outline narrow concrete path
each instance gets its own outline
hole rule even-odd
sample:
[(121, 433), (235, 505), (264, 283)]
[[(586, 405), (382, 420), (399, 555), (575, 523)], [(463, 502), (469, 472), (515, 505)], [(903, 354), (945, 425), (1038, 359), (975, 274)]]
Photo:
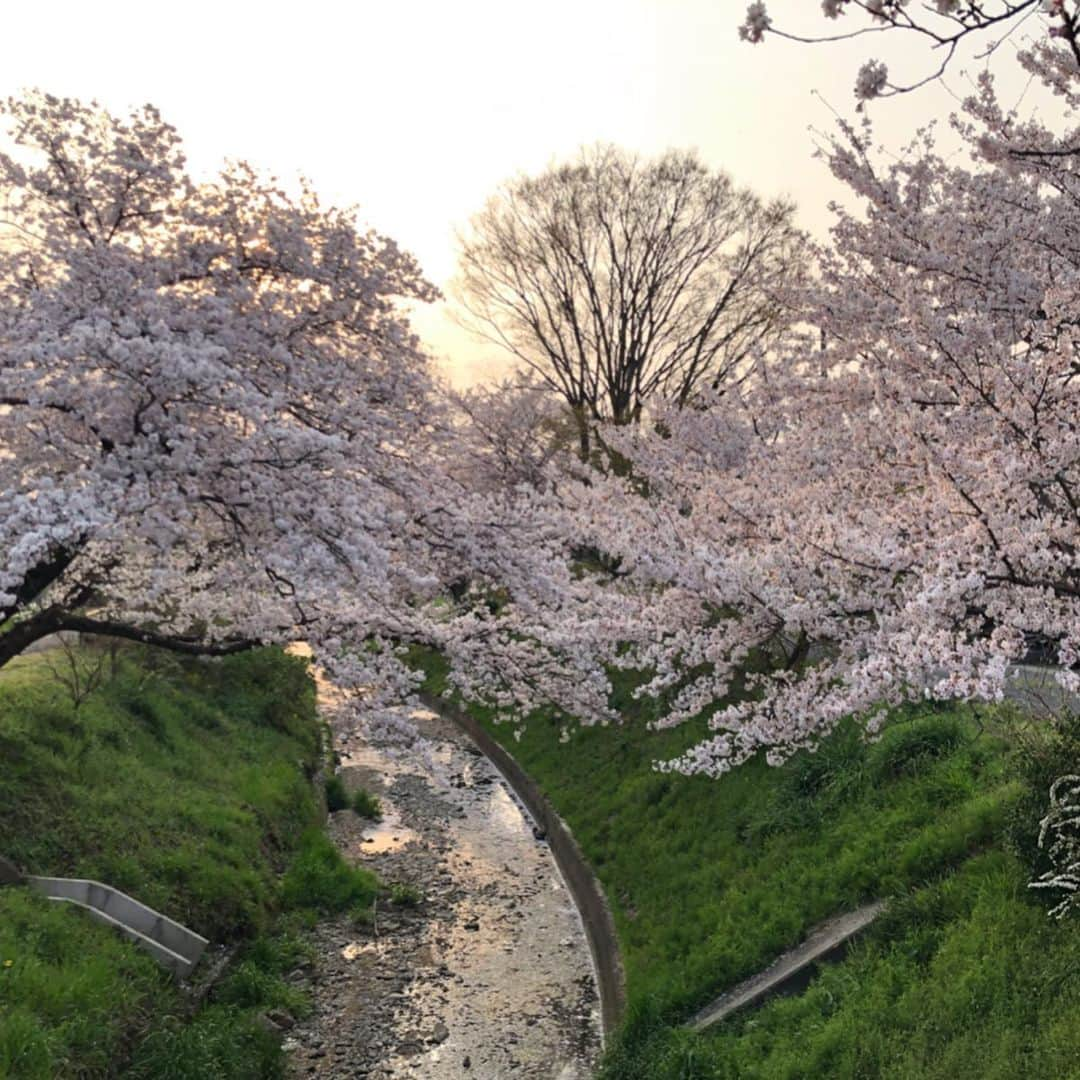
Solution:
[(780, 994), (797, 992), (807, 986), (817, 965), (840, 957), (854, 938), (866, 930), (885, 910), (887, 901), (879, 901), (828, 920), (814, 928), (800, 945), (782, 955), (767, 968), (750, 977), (723, 994), (697, 1013), (687, 1025), (695, 1030), (700, 1031), (722, 1020), (741, 1008), (760, 1004), (767, 998)]
[(600, 1054), (600, 1019), (595, 977), (580, 917), (546, 843), (534, 835), (533, 826), (493, 766), (454, 723), (428, 711), (414, 718), (429, 746), (428, 759), (396, 758), (385, 749), (359, 744), (347, 751), (340, 770), (350, 791), (361, 786), (381, 797), (384, 821), (374, 825), (345, 810), (331, 816), (330, 832), (348, 859), (375, 870), (387, 883), (412, 885), (423, 896), (416, 908), (381, 904), (372, 927), (355, 926), (347, 917), (324, 924), (317, 931), (318, 958), (309, 977), (316, 1014), (289, 1034), (293, 1076), (514, 1080), (587, 1080)]

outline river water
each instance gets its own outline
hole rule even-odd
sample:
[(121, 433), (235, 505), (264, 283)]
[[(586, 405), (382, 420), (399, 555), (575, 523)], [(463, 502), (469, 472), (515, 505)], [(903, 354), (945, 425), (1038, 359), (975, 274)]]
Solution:
[(318, 958), (308, 977), (315, 1002), (315, 1016), (291, 1031), (287, 1043), (295, 1076), (503, 1080), (587, 1080), (600, 1053), (599, 1005), (589, 950), (578, 913), (548, 848), (496, 770), (455, 725), (433, 713), (414, 716), (430, 752), (403, 759), (377, 747), (360, 744), (349, 746), (340, 771), (350, 791), (361, 785), (381, 798), (384, 817), (377, 825), (344, 810), (331, 816), (330, 832), (346, 857), (375, 871), (385, 883), (411, 886), (421, 897), (415, 907), (380, 901), (373, 926), (358, 926), (346, 917), (328, 922), (317, 930)]

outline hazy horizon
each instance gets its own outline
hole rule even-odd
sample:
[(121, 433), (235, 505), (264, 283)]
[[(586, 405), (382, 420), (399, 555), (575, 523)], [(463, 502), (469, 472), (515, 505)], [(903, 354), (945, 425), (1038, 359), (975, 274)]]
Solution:
[[(363, 2), (340, 14), (325, 0), (308, 3), (301, 23), (263, 5), (193, 1), (183, 16), (126, 2), (98, 3), (92, 15), (70, 3), (7, 13), (11, 40), (18, 42), (0, 79), (4, 97), (29, 87), (97, 101), (116, 112), (150, 101), (180, 130), (195, 174), (211, 173), (225, 157), (242, 158), (286, 181), (302, 172), (328, 202), (358, 205), (365, 222), (416, 255), (428, 278), (445, 291), (455, 269), (455, 235), (503, 180), (572, 156), (581, 145), (605, 140), (647, 155), (672, 147), (697, 149), (704, 160), (767, 198), (785, 195), (799, 204), (798, 223), (820, 237), (828, 228), (827, 202), (844, 194), (814, 153), (812, 129), (827, 130), (836, 123), (833, 110), (850, 119), (856, 115), (852, 87), (860, 60), (879, 51), (899, 71), (926, 72), (934, 61), (908, 34), (811, 48), (774, 39), (754, 47), (737, 39), (745, 0), (553, 0), (532, 12), (487, 0), (465, 0), (452, 8), (426, 0), (386, 7)], [(509, 358), (455, 327), (444, 303), (415, 314), (416, 329), (457, 386), (510, 369)], [(960, 60), (944, 84), (872, 105), (878, 138), (897, 149), (928, 116), (947, 114), (967, 87)], [(821, 31), (820, 13), (792, 0), (769, 4), (776, 17)], [(1013, 65), (1002, 65), (1006, 96), (1019, 97), (1026, 84)]]

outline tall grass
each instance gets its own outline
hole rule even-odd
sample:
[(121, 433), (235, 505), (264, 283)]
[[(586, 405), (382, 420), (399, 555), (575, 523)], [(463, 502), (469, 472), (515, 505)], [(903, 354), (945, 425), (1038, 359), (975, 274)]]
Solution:
[[(281, 1068), (278, 1045), (255, 1020), (253, 1009), (276, 1005), (302, 1011), (303, 1005), (284, 981), (282, 927), (296, 898), (281, 886), (303, 864), (318, 811), (312, 783), (320, 752), (314, 693), (305, 662), (271, 649), (212, 663), (185, 661), (147, 650), (124, 650), (116, 673), (76, 709), (41, 655), (17, 661), (0, 672), (0, 852), (31, 873), (100, 878), (186, 924), (215, 942), (246, 942), (244, 955), (211, 1007), (190, 1022), (174, 984), (146, 954), (81, 914), (16, 889), (0, 890), (0, 1077), (34, 1080), (60, 1076), (109, 1077), (131, 1068), (137, 1077), (271, 1077)], [(363, 875), (364, 897), (374, 888), (370, 875)]]
[[(678, 730), (656, 733), (645, 729), (658, 704), (632, 698), (633, 676), (620, 676), (615, 702), (625, 723), (607, 728), (572, 730), (569, 743), (559, 742), (567, 718), (540, 712), (531, 717), (520, 738), (490, 710), (470, 709), (541, 784), (567, 821), (601, 880), (612, 906), (628, 978), (629, 1015), (604, 1067), (606, 1078), (921, 1076), (951, 1075), (929, 1061), (936, 1055), (952, 1063), (955, 1075), (1050, 1076), (1080, 1050), (1080, 1018), (1074, 1020), (1067, 1004), (1051, 1004), (1046, 988), (1056, 985), (1070, 1003), (1080, 987), (1076, 926), (1047, 923), (1044, 908), (1023, 887), (1029, 870), (1011, 837), (1022, 835), (1028, 842), (1044, 796), (1031, 788), (1031, 770), (1019, 769), (1009, 727), (963, 706), (912, 708), (896, 714), (878, 744), (867, 743), (854, 723), (844, 725), (815, 752), (799, 754), (779, 770), (756, 760), (718, 780), (656, 773), (652, 763), (677, 754), (706, 733), (705, 717)], [(798, 943), (816, 922), (869, 900), (890, 896), (902, 901), (869, 947), (824, 975), (811, 993), (726, 1027), (720, 1037), (690, 1035), (680, 1023), (707, 1001)], [(430, 690), (445, 689), (445, 666), (435, 654), (415, 654)], [(929, 993), (931, 981), (947, 972), (955, 988)], [(1026, 972), (1015, 994), (1005, 986), (1013, 969)], [(983, 1004), (965, 1012), (958, 1006), (967, 993)], [(922, 965), (901, 963), (903, 956), (923, 949)], [(1063, 768), (1034, 755), (1044, 772)], [(1016, 994), (1028, 994), (1029, 1006), (1018, 1006)], [(956, 1073), (966, 1055), (976, 1064)]]

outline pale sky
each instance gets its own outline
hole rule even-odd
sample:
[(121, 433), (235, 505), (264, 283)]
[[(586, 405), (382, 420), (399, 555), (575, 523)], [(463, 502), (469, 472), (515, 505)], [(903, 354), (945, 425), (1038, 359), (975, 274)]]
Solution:
[[(0, 96), (31, 88), (98, 101), (114, 111), (151, 101), (181, 131), (195, 175), (210, 174), (225, 157), (241, 158), (286, 180), (303, 172), (327, 202), (358, 205), (364, 221), (414, 253), (431, 282), (445, 288), (457, 261), (454, 234), (504, 179), (573, 155), (580, 145), (603, 140), (648, 154), (688, 146), (764, 196), (789, 195), (799, 204), (801, 224), (821, 236), (829, 224), (826, 202), (843, 194), (814, 154), (811, 129), (828, 130), (835, 122), (828, 106), (853, 117), (852, 85), (861, 59), (878, 54), (914, 75), (929, 69), (932, 60), (911, 38), (883, 34), (857, 43), (811, 47), (774, 40), (752, 47), (736, 38), (746, 0), (378, 0), (307, 0), (297, 3), (186, 0), (182, 3), (51, 0), (48, 4), (4, 6), (5, 59), (0, 72)], [(414, 324), (451, 379), (459, 385), (508, 370), (509, 359), (454, 327), (442, 305), (416, 314)], [(917, 95), (874, 104), (874, 117), (882, 140), (898, 148), (930, 115), (945, 115), (955, 104), (945, 88), (933, 86)], [(771, 0), (775, 21), (802, 17), (803, 25), (822, 30), (818, 0)], [(1004, 56), (998, 66), (1012, 101), (1024, 90), (1024, 82)], [(960, 64), (948, 82), (956, 94), (966, 91)]]

